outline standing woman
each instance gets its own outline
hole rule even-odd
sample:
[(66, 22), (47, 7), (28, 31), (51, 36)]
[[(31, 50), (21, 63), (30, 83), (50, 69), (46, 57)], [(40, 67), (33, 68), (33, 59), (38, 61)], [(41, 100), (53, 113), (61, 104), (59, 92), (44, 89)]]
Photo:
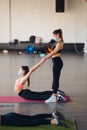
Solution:
[(63, 34), (61, 29), (60, 29), (53, 31), (54, 40), (56, 41), (52, 46), (52, 52), (50, 53), (42, 59), (41, 60), (40, 62), (43, 63), (47, 60), (52, 57), (53, 67), (53, 82), (52, 87), (53, 93), (51, 97), (49, 99), (45, 100), (46, 103), (55, 102), (57, 102), (57, 96), (58, 96), (57, 92), (59, 88), (59, 82), (62, 66), (63, 68), (63, 62), (61, 58), (61, 54), (63, 47), (64, 43), (63, 38)]

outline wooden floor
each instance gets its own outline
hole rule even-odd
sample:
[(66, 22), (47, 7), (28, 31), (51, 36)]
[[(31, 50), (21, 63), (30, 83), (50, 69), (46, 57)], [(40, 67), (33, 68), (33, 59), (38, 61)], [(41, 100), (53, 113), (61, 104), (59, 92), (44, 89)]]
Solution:
[[(65, 104), (63, 103), (59, 104), (59, 103), (46, 104), (40, 103), (24, 103), (6, 104), (0, 104), (0, 114), (4, 114), (10, 112), (15, 112), (29, 115), (30, 114), (45, 113), (52, 112), (56, 110), (58, 110), (64, 114), (67, 119), (76, 119), (78, 128), (78, 130), (87, 130), (87, 55), (77, 54), (64, 54), (63, 53), (62, 58), (64, 62), (64, 65), (61, 76), (60, 83), (60, 89), (64, 91), (65, 93), (71, 97), (72, 101), (73, 102)], [(37, 55), (29, 55), (21, 54), (23, 55), (18, 55), (18, 53), (10, 53), (5, 55), (0, 52), (0, 95), (16, 95), (14, 91), (14, 84), (17, 77), (17, 72), (21, 65), (28, 65), (31, 67), (35, 64), (40, 60), (40, 57)], [(51, 88), (52, 80), (52, 62), (53, 61), (49, 60), (31, 75), (31, 89), (37, 91), (41, 91), (48, 90)]]

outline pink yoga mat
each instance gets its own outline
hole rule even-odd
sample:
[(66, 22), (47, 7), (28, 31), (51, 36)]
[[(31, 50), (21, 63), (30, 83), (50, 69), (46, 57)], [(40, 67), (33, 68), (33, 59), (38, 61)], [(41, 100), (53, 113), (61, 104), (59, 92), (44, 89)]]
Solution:
[[(34, 102), (39, 102), (43, 103), (45, 101), (43, 100), (27, 100), (19, 96), (0, 96), (0, 103), (14, 103), (27, 102), (31, 103)], [(65, 96), (65, 97), (67, 101), (68, 102), (72, 101), (71, 100), (69, 96)]]

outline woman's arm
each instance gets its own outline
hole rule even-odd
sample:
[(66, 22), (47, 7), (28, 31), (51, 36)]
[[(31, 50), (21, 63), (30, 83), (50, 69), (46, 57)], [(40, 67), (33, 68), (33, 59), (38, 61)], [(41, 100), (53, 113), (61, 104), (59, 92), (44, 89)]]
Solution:
[(40, 64), (41, 65), (40, 61), (39, 63), (35, 65), (30, 69), (29, 74), (31, 75), (38, 67), (39, 69)]
[(41, 65), (40, 61), (39, 63), (33, 66), (27, 74), (23, 77), (21, 83), (22, 81), (22, 84), (27, 81), (27, 80), (30, 76), (32, 73), (33, 72)]
[(55, 49), (50, 53), (48, 55), (41, 59), (40, 63), (43, 64), (46, 60), (50, 58), (54, 55), (60, 50), (61, 50), (62, 47), (63, 49), (63, 43), (59, 44), (57, 44)]

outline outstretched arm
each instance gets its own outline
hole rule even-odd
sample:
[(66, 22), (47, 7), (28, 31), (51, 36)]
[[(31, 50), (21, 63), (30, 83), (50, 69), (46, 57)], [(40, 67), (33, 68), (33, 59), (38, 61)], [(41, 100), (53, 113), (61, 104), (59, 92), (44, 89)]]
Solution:
[(33, 66), (30, 70), (22, 79), (22, 83), (26, 82), (26, 81), (30, 76), (32, 73), (33, 72), (41, 65), (40, 61), (39, 63)]
[(46, 56), (45, 57), (41, 59), (40, 63), (43, 64), (43, 63), (54, 55), (60, 50), (61, 50), (62, 47), (63, 49), (63, 43), (61, 44), (57, 44), (55, 49)]
[(30, 69), (29, 73), (30, 75), (41, 65), (40, 61), (39, 63), (35, 65)]

